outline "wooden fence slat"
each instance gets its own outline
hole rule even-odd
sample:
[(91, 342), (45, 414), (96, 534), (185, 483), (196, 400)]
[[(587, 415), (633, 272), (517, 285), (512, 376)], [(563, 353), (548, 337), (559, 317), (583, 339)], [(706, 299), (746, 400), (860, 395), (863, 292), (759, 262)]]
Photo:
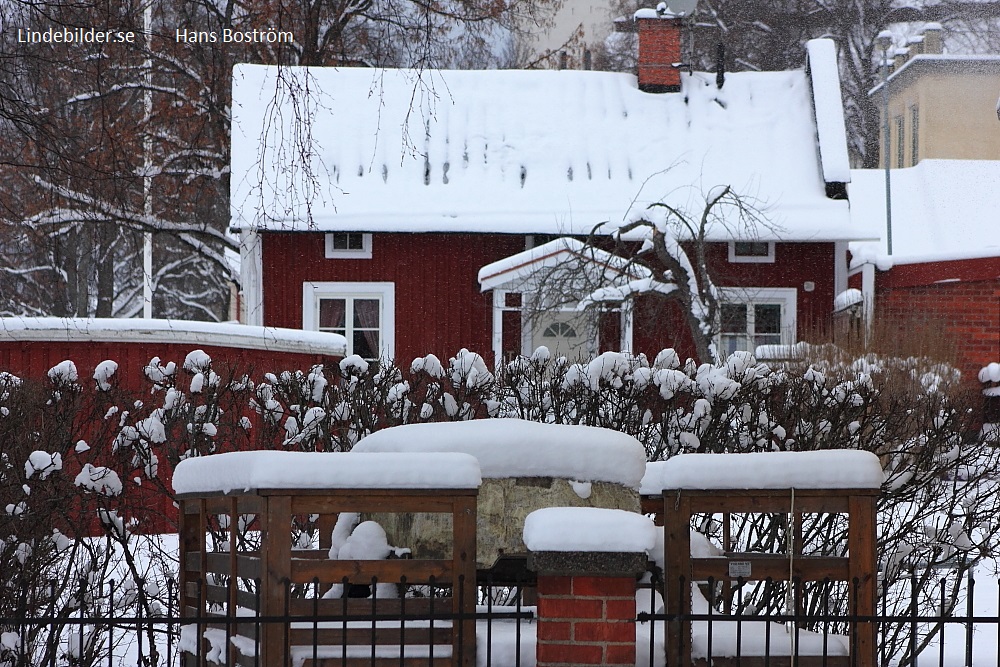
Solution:
[(291, 582), (296, 583), (312, 583), (315, 577), (324, 583), (340, 583), (346, 576), (351, 583), (369, 584), (374, 576), (381, 583), (398, 583), (404, 576), (409, 583), (425, 583), (433, 576), (437, 583), (445, 584), (451, 581), (451, 562), (442, 560), (398, 560), (366, 561), (354, 560), (316, 560), (291, 558)]
[[(718, 581), (735, 581), (736, 577), (730, 578), (728, 570), (729, 563), (733, 561), (749, 562), (751, 567), (751, 575), (743, 579), (747, 581), (762, 581), (769, 577), (774, 580), (787, 580), (789, 575), (789, 556), (731, 553), (722, 558), (691, 558), (691, 576), (696, 581), (703, 581), (711, 577)], [(791, 560), (793, 575), (803, 581), (822, 581), (825, 577), (834, 580), (848, 580), (849, 567), (847, 558), (834, 557), (797, 556)]]
[[(317, 613), (322, 616), (337, 616), (345, 614), (352, 616), (370, 615), (372, 611), (372, 603), (370, 599), (350, 599), (346, 601), (342, 599), (321, 599), (315, 601)], [(397, 616), (405, 612), (407, 616), (429, 615), (432, 606), (429, 598), (407, 598), (404, 603), (398, 599), (378, 599), (376, 605), (376, 614), (380, 616)], [(313, 614), (314, 599), (292, 599), (290, 603), (290, 613), (295, 616), (308, 616)], [(433, 601), (433, 608), (436, 614), (450, 614), (452, 607), (451, 597), (436, 597)]]
[(311, 646), (315, 642), (319, 645), (342, 646), (346, 641), (347, 645), (370, 647), (373, 642), (377, 645), (399, 646), (402, 642), (408, 645), (427, 645), (432, 644), (450, 647), (452, 640), (452, 629), (448, 627), (435, 627), (432, 633), (429, 628), (406, 625), (402, 631), (397, 627), (380, 627), (376, 628), (350, 627), (345, 631), (341, 628), (319, 627), (315, 631), (311, 628), (292, 628), (290, 641), (293, 646)]

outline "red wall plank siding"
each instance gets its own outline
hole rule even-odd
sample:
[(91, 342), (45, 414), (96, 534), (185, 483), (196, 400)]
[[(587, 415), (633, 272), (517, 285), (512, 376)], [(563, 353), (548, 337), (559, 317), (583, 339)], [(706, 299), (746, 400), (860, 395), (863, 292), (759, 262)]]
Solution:
[[(325, 259), (323, 233), (266, 233), (263, 237), (264, 325), (302, 328), (302, 286), (304, 282), (395, 282), (395, 357), (405, 366), (415, 357), (433, 353), (446, 360), (464, 346), (492, 362), (492, 296), (481, 292), (477, 278), (480, 267), (524, 250), (523, 235), (418, 233), (414, 234), (374, 234), (372, 260)], [(834, 243), (776, 243), (775, 263), (729, 263), (727, 243), (711, 243), (708, 259), (720, 286), (797, 287), (799, 336), (829, 325), (834, 294)], [(681, 318), (671, 314), (664, 320), (655, 305), (637, 307), (634, 351), (655, 355), (661, 348), (676, 346), (680, 352), (693, 349)], [(816, 283), (812, 293), (802, 289), (806, 280)]]
[[(829, 324), (836, 290), (834, 283), (835, 253), (834, 243), (780, 243), (775, 244), (775, 263), (729, 263), (728, 258), (728, 244), (717, 243), (710, 246), (709, 261), (719, 286), (769, 287), (777, 288), (797, 288), (797, 327), (799, 340), (805, 338), (812, 332), (821, 330)], [(814, 291), (806, 292), (803, 285), (808, 281), (814, 282)]]
[(305, 281), (338, 282), (393, 282), (395, 286), (395, 357), (403, 365), (407, 365), (416, 357), (433, 353), (445, 361), (463, 347), (480, 354), (492, 364), (492, 295), (480, 291), (478, 272), (482, 266), (524, 250), (524, 235), (423, 233), (415, 234), (374, 234), (371, 260), (325, 259), (324, 235), (320, 233), (268, 233), (263, 235), (264, 321), (266, 326), (302, 328), (302, 286)]

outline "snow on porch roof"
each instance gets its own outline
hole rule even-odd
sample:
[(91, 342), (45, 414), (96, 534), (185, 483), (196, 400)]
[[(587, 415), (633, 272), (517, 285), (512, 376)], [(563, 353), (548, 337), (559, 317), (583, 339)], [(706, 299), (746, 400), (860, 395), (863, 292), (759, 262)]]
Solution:
[[(620, 222), (632, 212), (658, 200), (697, 210), (703, 192), (723, 183), (762, 204), (776, 228), (760, 230), (760, 240), (844, 240), (854, 238), (846, 202), (827, 199), (824, 180), (849, 180), (849, 169), (839, 169), (832, 144), (846, 141), (825, 121), (819, 129), (813, 114), (813, 94), (822, 106), (840, 95), (817, 94), (837, 82), (811, 80), (804, 70), (728, 74), (723, 90), (716, 89), (714, 74), (684, 74), (682, 92), (669, 94), (640, 93), (633, 75), (585, 71), (424, 71), (348, 68), (281, 68), (241, 64), (234, 69), (232, 172), (232, 225), (237, 228), (254, 227), (278, 231), (471, 232), (586, 234), (600, 221)], [(731, 234), (719, 224), (711, 240), (729, 239)]]
[(593, 263), (597, 269), (613, 274), (622, 275), (627, 268), (630, 274), (638, 274), (632, 277), (646, 277), (649, 272), (640, 266), (627, 267), (626, 260), (598, 248), (588, 246), (577, 239), (562, 237), (489, 264), (480, 269), (478, 276), (482, 291), (487, 291), (503, 285), (515, 285), (529, 278), (538, 271), (562, 265), (569, 260), (575, 259), (580, 262)]

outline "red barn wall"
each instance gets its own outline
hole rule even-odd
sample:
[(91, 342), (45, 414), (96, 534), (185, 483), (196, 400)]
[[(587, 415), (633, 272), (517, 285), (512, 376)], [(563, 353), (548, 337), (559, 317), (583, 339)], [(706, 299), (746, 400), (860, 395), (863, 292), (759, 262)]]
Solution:
[[(160, 357), (162, 366), (172, 361), (176, 364), (179, 377), (178, 386), (187, 391), (186, 376), (181, 369), (188, 353), (199, 348), (211, 357), (213, 369), (225, 378), (230, 370), (238, 377), (245, 373), (257, 379), (265, 372), (279, 373), (283, 370), (307, 370), (315, 364), (335, 364), (341, 357), (318, 354), (202, 345), (194, 343), (138, 342), (85, 342), (0, 340), (0, 369), (27, 380), (46, 382), (48, 369), (65, 360), (74, 361), (81, 385), (92, 383), (95, 367), (104, 360), (112, 360), (120, 364), (111, 381), (137, 397), (147, 398), (150, 386), (142, 370), (153, 357)], [(133, 477), (143, 475), (140, 468), (134, 474), (122, 476), (122, 482), (128, 489), (129, 503), (127, 517), (139, 519), (139, 530), (145, 533), (176, 532), (176, 510), (170, 498), (156, 490), (154, 481), (146, 480), (137, 489)], [(64, 474), (73, 478), (87, 461), (99, 466), (105, 462), (94, 458), (95, 449), (81, 454), (69, 449), (64, 452)], [(170, 489), (172, 470), (162, 455), (157, 479)], [(94, 513), (88, 512), (91, 517), (90, 534), (101, 534), (101, 529)], [(89, 443), (95, 443), (85, 424), (79, 434)], [(73, 443), (49, 443), (68, 446)]]
[(988, 363), (1000, 361), (1000, 278), (965, 282), (948, 282), (925, 285), (892, 286), (888, 274), (879, 274), (876, 279), (876, 316), (882, 325), (888, 327), (901, 337), (921, 335), (921, 329), (926, 329), (935, 335), (943, 335), (945, 344), (954, 345), (963, 379), (976, 383), (979, 370)]
[[(404, 364), (431, 352), (445, 360), (463, 347), (492, 360), (492, 296), (481, 292), (477, 279), (480, 267), (524, 250), (523, 235), (418, 233), (414, 234), (373, 234), (372, 259), (325, 259), (323, 233), (268, 233), (263, 236), (264, 325), (302, 328), (302, 286), (305, 281), (355, 282), (395, 282), (395, 357)], [(729, 263), (727, 243), (712, 243), (709, 248), (709, 262), (720, 286), (798, 287), (797, 331), (800, 338), (829, 324), (834, 294), (834, 243), (776, 243), (775, 263)], [(681, 355), (694, 353), (682, 316), (654, 303), (637, 304), (634, 350), (654, 355), (663, 347), (675, 347)], [(816, 283), (812, 293), (802, 289), (806, 280)]]
[(0, 371), (9, 372), (19, 377), (45, 380), (48, 369), (65, 360), (72, 360), (77, 368), (81, 383), (92, 382), (95, 367), (104, 360), (113, 360), (120, 365), (113, 380), (124, 388), (135, 390), (148, 385), (142, 370), (153, 357), (160, 357), (163, 366), (172, 360), (180, 370), (188, 353), (196, 349), (201, 349), (212, 358), (214, 370), (219, 373), (230, 368), (254, 375), (285, 370), (308, 370), (312, 365), (338, 362), (340, 357), (315, 354), (201, 345), (193, 343), (135, 342), (26, 341), (0, 340)]

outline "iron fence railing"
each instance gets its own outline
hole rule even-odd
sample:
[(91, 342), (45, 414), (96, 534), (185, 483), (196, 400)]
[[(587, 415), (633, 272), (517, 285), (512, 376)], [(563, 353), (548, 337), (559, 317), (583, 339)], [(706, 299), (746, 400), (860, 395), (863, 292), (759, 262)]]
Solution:
[[(0, 624), (0, 667), (161, 667), (226, 665), (261, 667), (260, 642), (266, 627), (280, 627), (286, 646), (282, 667), (381, 665), (449, 665), (476, 664), (488, 667), (533, 667), (537, 620), (531, 586), (482, 582), (474, 588), (478, 603), (475, 614), (461, 614), (432, 602), (455, 591), (412, 590), (392, 605), (386, 597), (379, 602), (377, 580), (368, 591), (356, 589), (347, 594), (377, 596), (365, 613), (357, 613), (350, 597), (338, 598), (344, 612), (321, 611), (322, 597), (302, 586), (297, 591), (300, 612), (262, 616), (243, 606), (227, 614), (208, 613), (180, 613), (176, 587), (168, 582), (162, 595), (150, 596), (143, 586), (104, 585), (77, 590), (69, 600), (33, 591), (19, 591), (17, 601), (8, 600)], [(941, 580), (933, 596), (913, 578), (910, 591), (883, 590), (876, 616), (864, 616), (829, 605), (829, 611), (803, 610), (802, 582), (791, 581), (788, 607), (771, 612), (752, 607), (751, 584), (736, 580), (728, 590), (729, 604), (722, 599), (723, 584), (712, 581), (694, 583), (692, 613), (665, 615), (656, 596), (647, 594), (636, 607), (637, 667), (678, 665), (684, 645), (668, 646), (666, 640), (671, 624), (679, 624), (695, 665), (753, 667), (863, 667), (865, 663), (856, 641), (858, 626), (874, 624), (876, 640), (874, 664), (884, 667), (904, 666), (916, 662), (921, 667), (1000, 667), (1000, 588), (995, 580), (977, 583), (970, 577), (959, 582)], [(475, 620), (475, 639), (450, 644), (435, 629), (460, 628), (460, 621)], [(255, 582), (248, 582), (247, 593), (256, 597)], [(788, 582), (763, 582), (762, 586), (788, 586)], [(660, 581), (643, 584), (662, 591)], [(426, 645), (414, 641), (417, 636), (430, 638)]]

